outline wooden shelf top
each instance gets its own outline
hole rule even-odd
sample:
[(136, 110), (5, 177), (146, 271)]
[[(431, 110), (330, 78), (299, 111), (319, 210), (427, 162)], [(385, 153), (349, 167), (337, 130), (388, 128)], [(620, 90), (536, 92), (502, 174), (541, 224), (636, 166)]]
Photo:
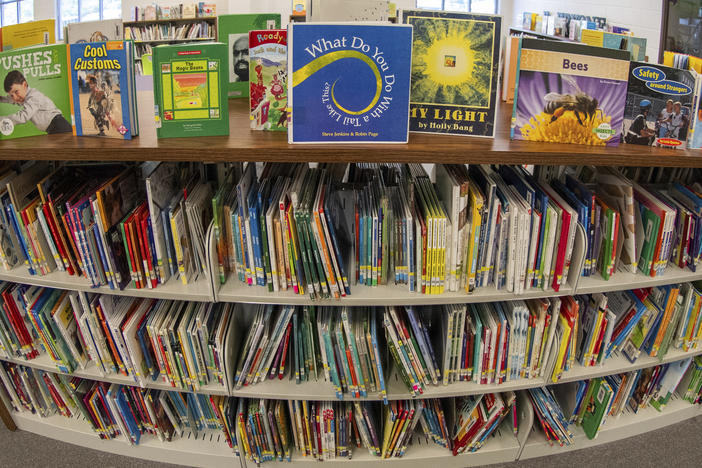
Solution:
[(215, 16), (203, 16), (205, 17), (183, 18), (171, 18), (152, 20), (125, 21), (124, 20), (123, 25), (128, 26), (146, 25), (177, 22), (186, 22), (209, 21), (216, 21), (217, 17)]
[(411, 133), (408, 144), (345, 144), (291, 145), (287, 143), (287, 134), (280, 132), (258, 132), (249, 129), (248, 99), (230, 99), (230, 135), (218, 137), (157, 139), (153, 120), (153, 97), (151, 91), (140, 91), (138, 95), (140, 135), (131, 141), (94, 137), (75, 137), (69, 134), (21, 138), (0, 142), (0, 159), (9, 160), (26, 159), (59, 160), (143, 161), (147, 160), (202, 161), (260, 161), (373, 162), (544, 164), (569, 165), (702, 167), (702, 150), (675, 150), (633, 145), (621, 145), (615, 148), (568, 144), (513, 141), (509, 139), (509, 124), (512, 107), (506, 104), (498, 105), (497, 134), (494, 139)]

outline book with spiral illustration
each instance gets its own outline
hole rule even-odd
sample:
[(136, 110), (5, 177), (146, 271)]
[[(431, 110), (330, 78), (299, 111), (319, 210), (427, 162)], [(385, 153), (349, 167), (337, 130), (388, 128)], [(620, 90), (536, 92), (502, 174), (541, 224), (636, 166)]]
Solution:
[(469, 14), (422, 10), (404, 10), (403, 22), (414, 27), (413, 44), (412, 78), (410, 97), (410, 131), (447, 134), (494, 137), (497, 94), (497, 84), (500, 44), (501, 16)]
[(72, 105), (72, 118), (74, 125), (74, 134), (78, 136), (94, 136), (129, 139), (139, 134), (138, 125), (135, 82), (133, 62), (134, 48), (132, 41), (110, 41), (106, 42), (77, 43), (68, 45), (70, 76), (70, 94)]
[(629, 67), (629, 52), (564, 42), (522, 38), (520, 42), (520, 49), (511, 128), (511, 138), (521, 140), (608, 146), (618, 146), (624, 117)]
[(289, 85), (288, 106), (289, 111), (288, 138), (290, 143), (330, 143), (334, 142), (373, 143), (406, 143), (408, 139), (410, 79), (412, 44), (412, 26), (356, 23), (291, 23), (288, 32), (289, 59), (288, 68)]

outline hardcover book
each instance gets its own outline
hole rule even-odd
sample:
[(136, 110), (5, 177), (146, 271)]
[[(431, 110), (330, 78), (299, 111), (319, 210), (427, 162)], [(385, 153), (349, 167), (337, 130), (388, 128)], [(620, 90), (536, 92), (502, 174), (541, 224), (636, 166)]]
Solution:
[(177, 45), (164, 45), (154, 48), (154, 97), (157, 137), (179, 137), (229, 135), (228, 103), (226, 97), (226, 72), (228, 65), (227, 44), (211, 42), (193, 44)]
[(289, 87), (288, 104), (289, 113), (288, 138), (291, 143), (367, 142), (378, 143), (406, 143), (408, 139), (410, 71), (411, 67), (412, 29), (411, 25), (292, 23), (288, 31), (289, 56), (288, 75), (292, 81)]
[(4, 26), (1, 31), (2, 37), (2, 50), (6, 51), (38, 45), (47, 45), (55, 43), (55, 19), (48, 19), (46, 20), (33, 21), (19, 24)]
[(115, 138), (130, 139), (138, 134), (138, 121), (136, 103), (135, 81), (133, 65), (133, 41), (110, 41), (73, 44), (68, 45), (70, 70), (70, 94), (73, 108), (72, 119), (74, 126), (74, 134), (78, 136), (101, 136)]
[(410, 96), (410, 131), (463, 135), (494, 137), (500, 44), (501, 16), (453, 13), (422, 10), (403, 11), (403, 23), (413, 25), (412, 77)]
[(0, 78), (3, 82), (5, 92), (0, 94), (0, 140), (45, 134), (63, 133), (72, 132), (72, 127), (70, 122), (71, 106), (68, 90), (68, 69), (66, 45), (58, 44), (10, 51), (0, 53)]
[(692, 71), (641, 62), (631, 62), (622, 136), (622, 141), (626, 143), (653, 146), (685, 149), (692, 114), (693, 96), (696, 83), (696, 74)]
[(521, 140), (615, 146), (619, 144), (625, 106), (629, 65), (629, 52), (556, 41), (522, 38), (521, 43), (511, 129), (511, 138)]
[(249, 95), (251, 128), (255, 130), (287, 130), (287, 30), (258, 30), (249, 32), (249, 56), (250, 90)]
[(121, 19), (110, 19), (108, 20), (81, 22), (69, 23), (66, 27), (65, 40), (67, 44), (92, 42), (119, 41), (123, 40), (123, 24)]
[(228, 51), (230, 59), (228, 70), (227, 94), (230, 98), (245, 97), (249, 96), (249, 79), (251, 73), (249, 69), (249, 32), (253, 30), (276, 29), (281, 28), (281, 14), (233, 14), (229, 15), (219, 15), (217, 22), (218, 41), (228, 45)]

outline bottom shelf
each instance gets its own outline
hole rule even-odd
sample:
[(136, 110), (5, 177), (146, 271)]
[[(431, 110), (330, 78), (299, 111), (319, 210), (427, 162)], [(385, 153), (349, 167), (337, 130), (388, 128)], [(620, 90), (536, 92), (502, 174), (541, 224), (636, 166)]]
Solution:
[(693, 405), (674, 394), (668, 404), (660, 413), (651, 406), (634, 413), (628, 406), (618, 418), (608, 417), (605, 424), (593, 440), (588, 439), (580, 426), (570, 426), (574, 436), (574, 442), (569, 446), (549, 445), (544, 435), (535, 423), (524, 447), (519, 459), (526, 459), (559, 454), (570, 451), (588, 448), (638, 435), (689, 419), (702, 414), (702, 405)]
[[(69, 419), (59, 415), (43, 418), (27, 412), (14, 412), (13, 418), (19, 429), (73, 444), (94, 449), (131, 457), (181, 465), (231, 468), (238, 465), (238, 459), (227, 445), (222, 434), (216, 431), (207, 431), (196, 439), (190, 431), (186, 431), (182, 436), (170, 442), (162, 442), (153, 436), (146, 437), (136, 446), (131, 445), (122, 438), (111, 440), (100, 440), (81, 417)], [(477, 466), (515, 461), (519, 451), (519, 445), (511, 430), (506, 425), (496, 431), (495, 436), (490, 438), (479, 451), (454, 457), (447, 449), (425, 441), (423, 437), (415, 436), (412, 444), (404, 457), (384, 460), (372, 456), (364, 449), (356, 449), (353, 458), (323, 462), (325, 467), (341, 467), (348, 468), (361, 467), (371, 463), (388, 462), (405, 467), (426, 467), (433, 463), (440, 463), (443, 468)], [(297, 456), (292, 459), (292, 465), (308, 466), (314, 459)], [(268, 462), (263, 466), (291, 466), (286, 462)], [(254, 466), (254, 462), (249, 462), (248, 466)]]

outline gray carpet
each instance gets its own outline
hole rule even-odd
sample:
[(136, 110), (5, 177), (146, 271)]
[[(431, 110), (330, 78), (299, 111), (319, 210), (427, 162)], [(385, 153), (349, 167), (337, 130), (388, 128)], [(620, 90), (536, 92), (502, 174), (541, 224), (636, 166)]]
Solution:
[[(635, 437), (589, 449), (585, 449), (554, 456), (498, 465), (491, 465), (490, 468), (539, 468), (562, 467), (594, 467), (601, 468), (618, 467), (655, 468), (664, 467), (687, 468), (700, 467), (702, 456), (702, 445), (700, 441), (702, 433), (702, 416), (681, 423)], [(175, 466), (115, 455), (76, 446), (22, 431), (10, 432), (0, 422), (0, 467), (8, 468), (53, 467), (51, 468), (76, 467), (96, 467), (104, 468), (119, 467), (166, 468)]]

